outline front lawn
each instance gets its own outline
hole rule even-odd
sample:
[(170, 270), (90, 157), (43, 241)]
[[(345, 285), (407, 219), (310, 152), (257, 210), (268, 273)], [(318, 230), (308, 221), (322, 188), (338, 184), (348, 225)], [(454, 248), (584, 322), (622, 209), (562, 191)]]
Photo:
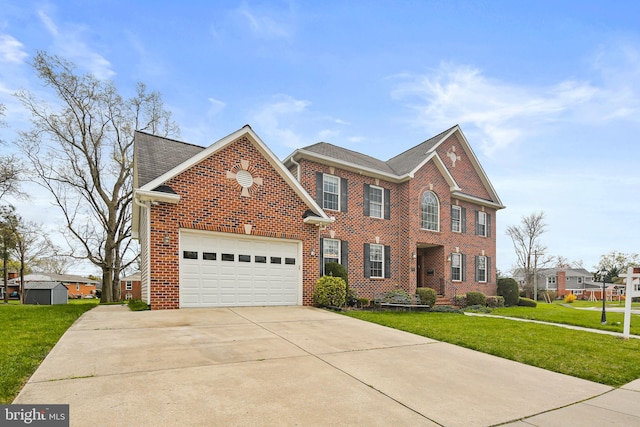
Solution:
[(0, 323), (3, 327), (0, 342), (0, 359), (1, 363), (0, 386), (0, 404), (10, 404), (26, 382), (67, 329), (71, 326), (80, 315), (96, 306), (99, 300), (79, 300), (65, 305), (42, 306), (34, 305), (6, 304), (0, 303)]
[(460, 314), (424, 312), (418, 313), (354, 311), (345, 312), (348, 316), (372, 322), (512, 360), (553, 371), (616, 387), (623, 385), (640, 377), (640, 339), (623, 340), (611, 336), (566, 329), (554, 326), (520, 322), (499, 318), (466, 316)]
[[(601, 306), (589, 310), (580, 308), (581, 306), (586, 308), (590, 305), (579, 305), (568, 307), (556, 303), (552, 304), (542, 303), (538, 303), (537, 308), (527, 307), (507, 307), (492, 310), (491, 314), (503, 316), (520, 318), (558, 323), (623, 333), (623, 321), (624, 313), (608, 311), (606, 312), (607, 324), (603, 325), (600, 323), (601, 319)], [(631, 314), (631, 322), (630, 333), (634, 335), (640, 335), (640, 316)]]

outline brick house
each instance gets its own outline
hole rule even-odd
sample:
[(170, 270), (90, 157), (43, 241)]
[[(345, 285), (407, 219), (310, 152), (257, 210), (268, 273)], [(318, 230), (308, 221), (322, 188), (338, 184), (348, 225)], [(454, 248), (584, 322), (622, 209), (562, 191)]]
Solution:
[(141, 299), (141, 275), (139, 271), (135, 273), (120, 279), (120, 295), (121, 299), (126, 300), (137, 299)]
[(360, 296), (371, 298), (374, 291), (402, 288), (413, 294), (417, 286), (431, 287), (444, 297), (476, 290), (495, 295), (495, 212), (504, 207), (458, 125), (385, 162), (323, 142), (296, 150), (281, 163), (250, 127), (246, 126), (206, 148), (139, 132), (135, 133), (133, 234), (141, 243), (141, 296), (153, 309), (206, 306), (311, 304), (315, 283), (329, 260), (346, 265), (351, 285)]

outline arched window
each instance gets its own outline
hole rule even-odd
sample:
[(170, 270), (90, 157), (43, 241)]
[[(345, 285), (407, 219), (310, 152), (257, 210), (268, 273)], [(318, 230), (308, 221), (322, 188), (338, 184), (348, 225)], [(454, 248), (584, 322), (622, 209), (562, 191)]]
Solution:
[(425, 229), (435, 231), (439, 231), (439, 202), (437, 196), (431, 191), (426, 191), (422, 197), (422, 229)]

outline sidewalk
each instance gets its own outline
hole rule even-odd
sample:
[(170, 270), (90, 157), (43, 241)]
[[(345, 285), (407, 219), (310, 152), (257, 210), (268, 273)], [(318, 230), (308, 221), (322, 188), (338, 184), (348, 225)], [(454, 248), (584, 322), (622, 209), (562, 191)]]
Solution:
[[(563, 328), (583, 331), (614, 336), (621, 338), (623, 338), (623, 334), (618, 332), (608, 331), (563, 324), (542, 321), (527, 319), (496, 315), (480, 313), (471, 313), (465, 312), (464, 314), (468, 316), (487, 317), (491, 317), (504, 319), (509, 320), (525, 322), (541, 324), (559, 327)], [(636, 335), (629, 335), (630, 338), (640, 339), (640, 336)]]

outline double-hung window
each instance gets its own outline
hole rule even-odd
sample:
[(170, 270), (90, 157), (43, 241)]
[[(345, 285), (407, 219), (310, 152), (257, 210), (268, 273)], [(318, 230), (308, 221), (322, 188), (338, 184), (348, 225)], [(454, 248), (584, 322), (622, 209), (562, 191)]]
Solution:
[(462, 281), (462, 254), (458, 253), (452, 253), (451, 256), (451, 281)]
[(477, 262), (476, 269), (477, 281), (480, 282), (487, 282), (487, 257), (485, 256), (478, 256), (476, 259), (476, 264)]
[(422, 201), (422, 229), (430, 230), (435, 231), (439, 231), (439, 202), (435, 194), (431, 191), (428, 191), (423, 194)]
[(323, 177), (323, 208), (331, 210), (340, 210), (340, 178), (332, 175), (324, 174)]
[(478, 219), (477, 226), (477, 234), (480, 236), (487, 236), (487, 215), (485, 212), (479, 211), (478, 214), (477, 221)]
[[(336, 263), (340, 263), (340, 240), (335, 239), (331, 239), (325, 238), (322, 243), (323, 247), (323, 270), (326, 266), (326, 264), (331, 262)], [(324, 270), (322, 274), (327, 274)]]
[(383, 198), (384, 194), (383, 188), (377, 187), (370, 185), (369, 188), (369, 216), (376, 218), (383, 218), (384, 210), (383, 208), (384, 204)]
[(384, 278), (384, 246), (379, 244), (372, 244), (371, 243), (369, 253), (370, 277), (375, 278)]
[(451, 231), (454, 232), (458, 233), (462, 232), (462, 210), (460, 206), (457, 206), (453, 205), (451, 211)]
[(132, 290), (132, 281), (126, 281), (125, 288), (125, 290)]

